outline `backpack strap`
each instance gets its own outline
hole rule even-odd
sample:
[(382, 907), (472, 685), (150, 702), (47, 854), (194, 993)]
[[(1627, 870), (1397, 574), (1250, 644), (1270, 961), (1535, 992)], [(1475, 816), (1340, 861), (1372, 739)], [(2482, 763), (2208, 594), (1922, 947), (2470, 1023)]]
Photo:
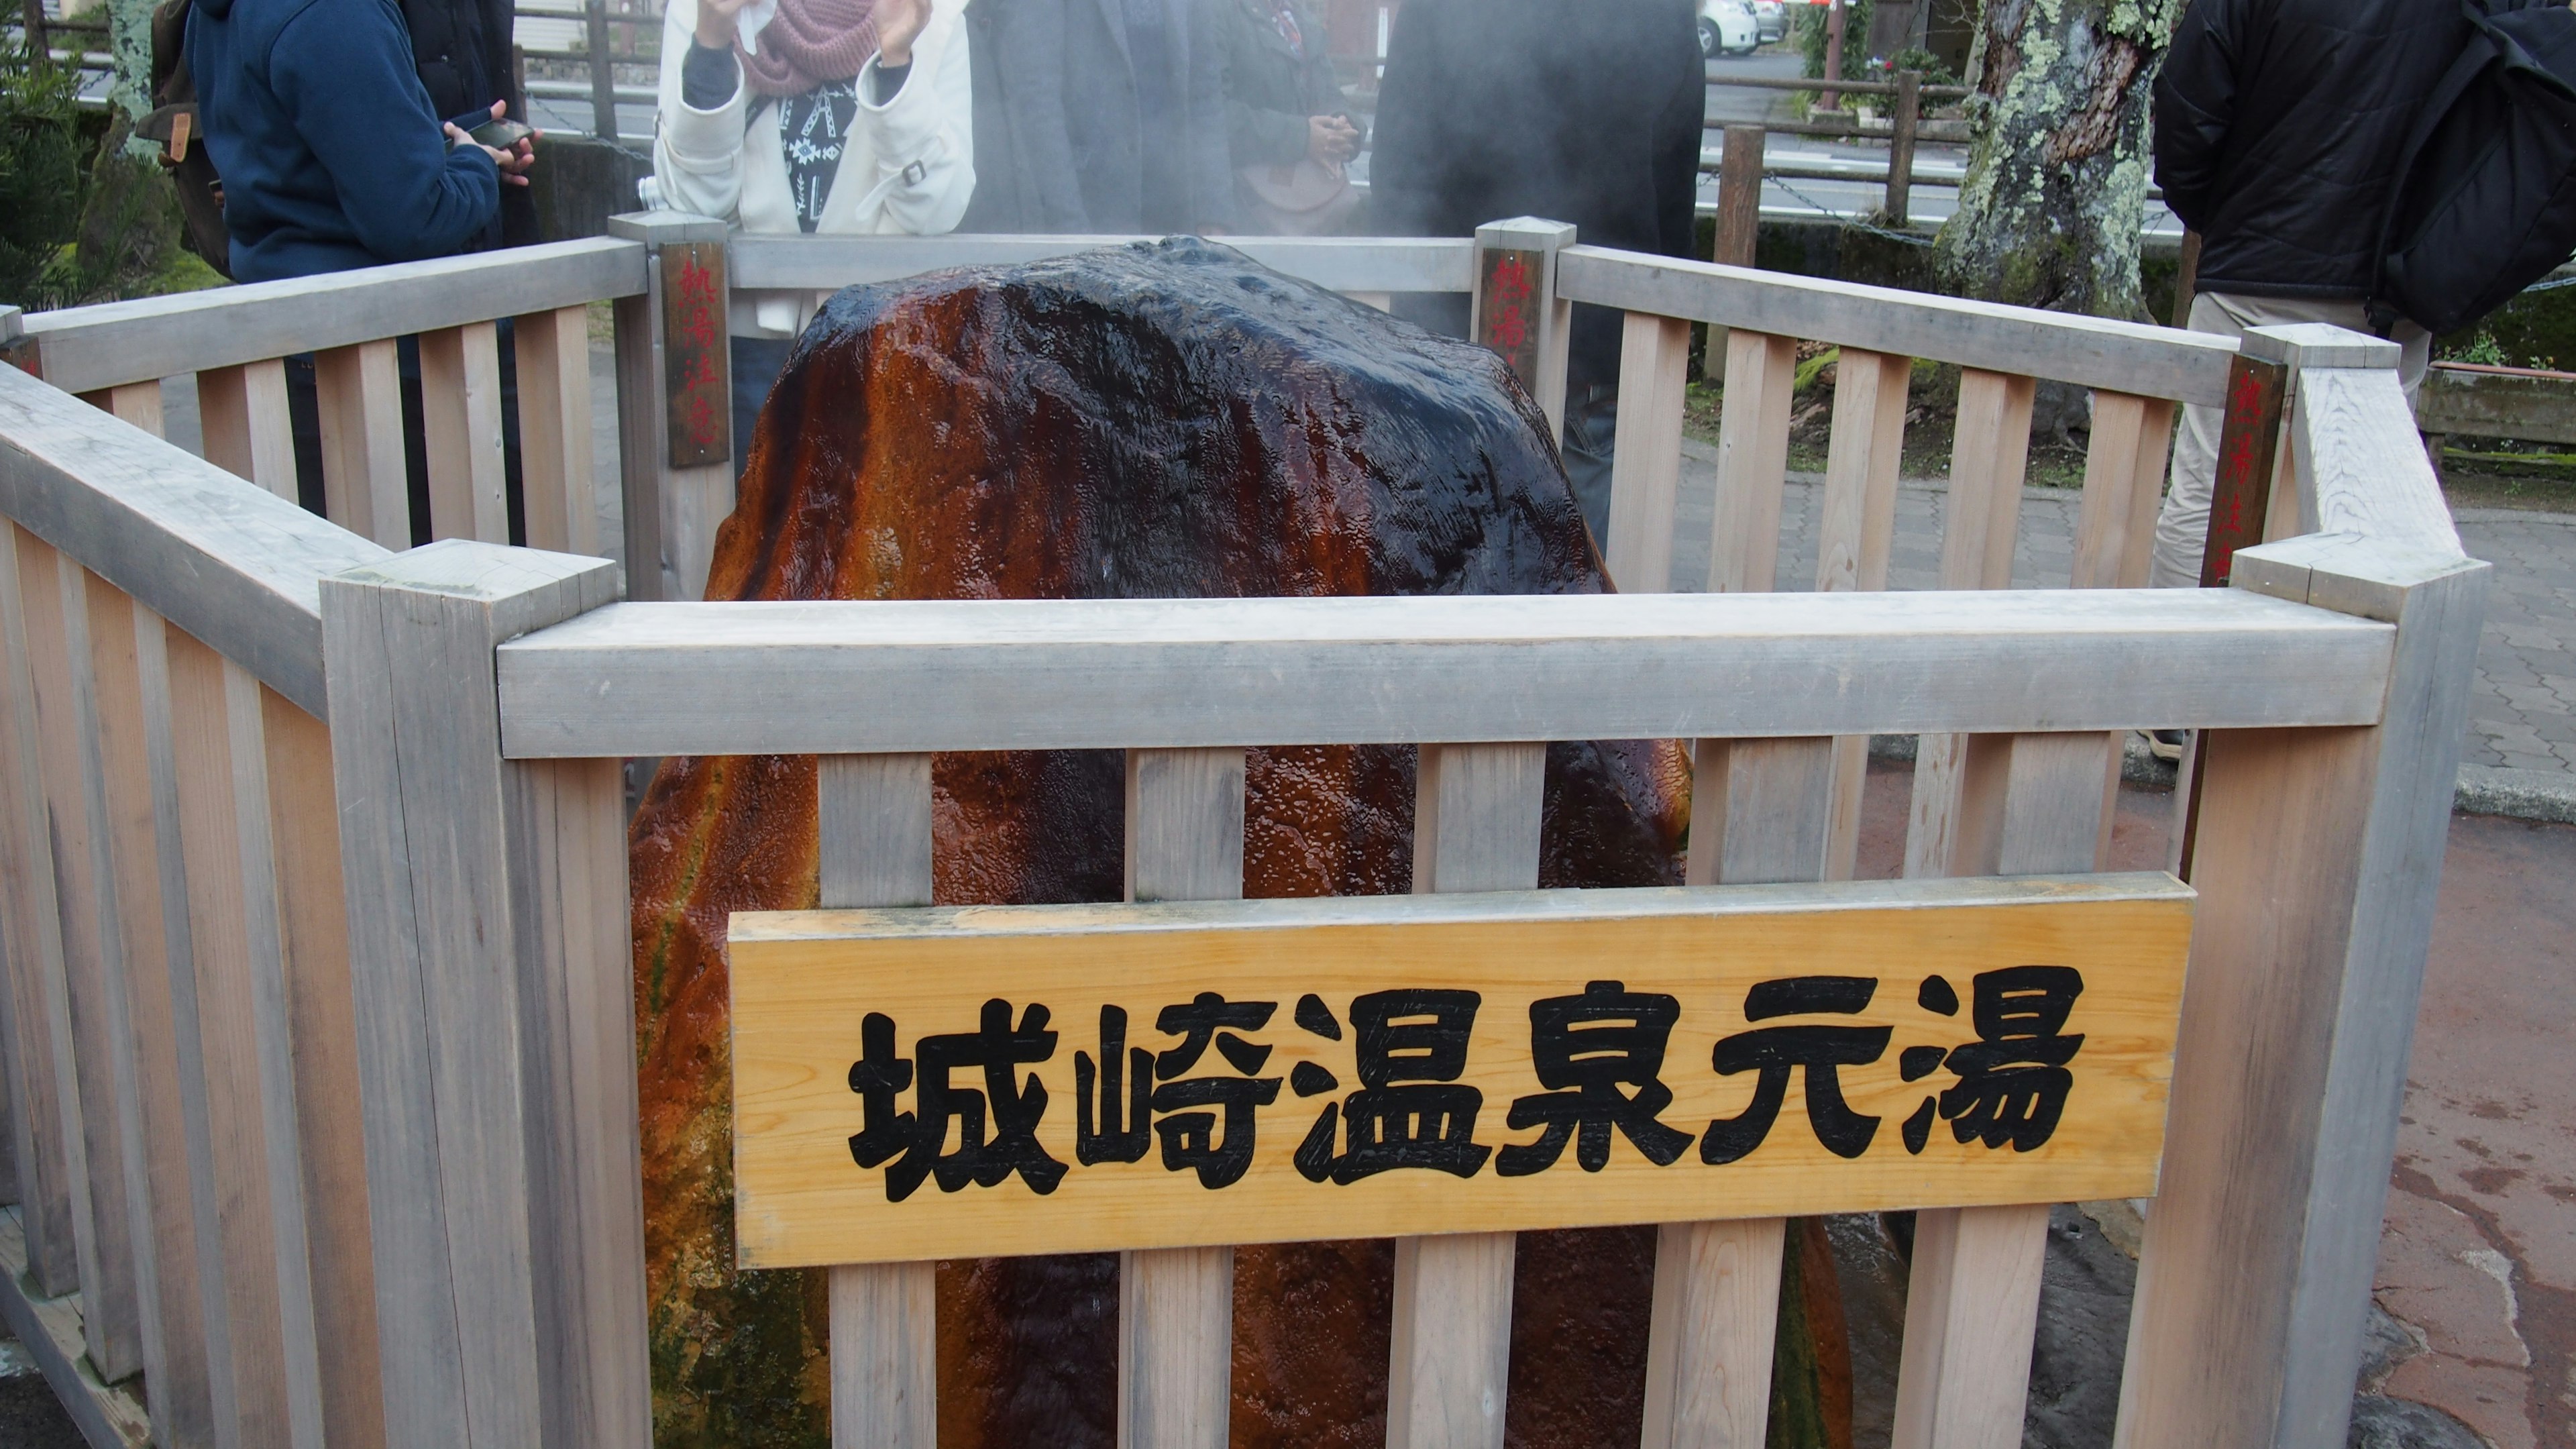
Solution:
[(2445, 119), (2503, 53), (2489, 26), (2486, 8), (2477, 0), (2461, 0), (2461, 9), (2473, 28), (2472, 38), (2419, 111), (2400, 156), (2386, 204), (2375, 250), (2375, 277), (2373, 293), (2365, 305), (2368, 318), (2377, 334), (2387, 338), (2400, 315), (2387, 299), (2398, 215), (2422, 152)]

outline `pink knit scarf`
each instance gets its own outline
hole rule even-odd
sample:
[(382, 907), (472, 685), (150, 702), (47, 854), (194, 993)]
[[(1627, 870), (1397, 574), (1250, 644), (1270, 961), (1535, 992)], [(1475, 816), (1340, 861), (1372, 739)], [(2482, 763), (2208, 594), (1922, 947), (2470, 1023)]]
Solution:
[(878, 48), (877, 28), (872, 16), (875, 0), (781, 0), (774, 18), (756, 34), (757, 54), (747, 52), (737, 43), (738, 55), (751, 88), (758, 94), (779, 97), (801, 95), (826, 83), (853, 78)]

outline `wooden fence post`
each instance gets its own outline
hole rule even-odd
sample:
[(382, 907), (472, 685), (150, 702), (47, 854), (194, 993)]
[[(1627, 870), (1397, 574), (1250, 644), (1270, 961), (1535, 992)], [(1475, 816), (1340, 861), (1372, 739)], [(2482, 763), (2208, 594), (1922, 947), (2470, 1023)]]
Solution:
[(1902, 69), (1896, 73), (1889, 164), (1884, 206), (1888, 224), (1901, 230), (1910, 224), (1910, 191), (1920, 110), (1921, 72)]
[[(1767, 131), (1761, 124), (1731, 125), (1724, 129), (1719, 192), (1713, 237), (1712, 260), (1721, 265), (1752, 267), (1757, 264), (1760, 202), (1764, 183)], [(1729, 328), (1710, 323), (1706, 333), (1703, 368), (1707, 383), (1721, 388), (1728, 377)]]
[(735, 500), (724, 223), (712, 218), (664, 211), (610, 217), (609, 234), (646, 244), (648, 290), (614, 303), (628, 596), (632, 600), (694, 601), (703, 596), (716, 528)]
[(616, 112), (611, 33), (607, 12), (607, 0), (585, 0), (584, 11), (588, 69), (592, 92), (595, 138), (613, 145), (619, 140), (620, 128)]
[(1485, 224), (1478, 229), (1471, 338), (1501, 353), (1549, 418), (1552, 432), (1562, 432), (1566, 410), (1566, 362), (1572, 303), (1557, 297), (1557, 262), (1562, 249), (1575, 244), (1578, 230), (1570, 224), (1527, 217)]
[(644, 1443), (649, 1415), (621, 816), (615, 760), (503, 761), (493, 657), (497, 644), (613, 601), (616, 576), (607, 562), (452, 540), (324, 580), (321, 591), (367, 1149), (388, 1445), (395, 1449)]
[(2326, 1449), (2344, 1444), (2434, 908), (2489, 565), (2331, 532), (2248, 549), (2236, 555), (2235, 587), (2397, 624), (2388, 714), (2377, 727), (2203, 733), (2198, 912), (2160, 1192), (2146, 1229), (2116, 1443), (2123, 1449), (2170, 1449), (2219, 1443)]

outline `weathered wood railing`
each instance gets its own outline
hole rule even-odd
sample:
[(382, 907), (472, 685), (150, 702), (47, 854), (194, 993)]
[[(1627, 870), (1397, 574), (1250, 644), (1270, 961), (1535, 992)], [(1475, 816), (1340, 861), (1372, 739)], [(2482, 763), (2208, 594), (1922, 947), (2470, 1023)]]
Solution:
[[(2326, 1445), (2341, 1438), (2425, 946), (2485, 568), (2461, 557), (2381, 344), (2291, 328), (2256, 345), (1576, 247), (1564, 228), (1511, 222), (1469, 242), (1248, 243), (1264, 259), (1347, 293), (1468, 290), (1516, 252), (1529, 293), (1516, 366), (1560, 415), (1567, 302), (1629, 311), (1608, 560), (1625, 593), (1599, 598), (756, 605), (684, 604), (731, 491), (725, 454), (672, 467), (665, 253), (711, 239), (692, 219), (647, 217), (622, 238), (26, 319), (35, 380), (0, 368), (0, 644), (0, 883), (9, 983), (0, 1005), (14, 1172), (34, 1293), (78, 1296), (82, 1340), (47, 1361), (62, 1387), (139, 1371), (164, 1443), (641, 1445), (649, 1436), (620, 762), (639, 755), (821, 754), (823, 898), (853, 906), (928, 900), (931, 753), (972, 748), (1126, 748), (1137, 899), (1239, 896), (1245, 747), (1371, 741), (1422, 745), (1417, 890), (1502, 890), (1535, 884), (1543, 747), (1554, 739), (1696, 740), (1695, 885), (1841, 880), (1853, 873), (1863, 740), (1920, 734), (1905, 872), (1966, 877), (2098, 870), (2122, 728), (2203, 729), (2199, 934), (2123, 1392), (2124, 1446)], [(1897, 1404), (1901, 1449), (2018, 1441), (2047, 1205), (1923, 1205)], [(1777, 1220), (1665, 1224), (1647, 1392), (1650, 1446), (1761, 1442), (1783, 1227)], [(1400, 1243), (1390, 1444), (1500, 1445), (1514, 1241), (1505, 1233)], [(2243, 551), (2230, 590), (2139, 591), (2172, 408), (2289, 397), (2280, 439), (2298, 486), (2247, 499), (2281, 541)], [(1121, 1436), (1138, 1445), (1223, 1443), (1231, 1308), (1227, 1249), (1132, 1252), (1121, 1297)], [(935, 1418), (927, 1268), (838, 1268), (832, 1290), (835, 1442), (928, 1446)], [(2094, 389), (2094, 427), (2072, 583), (2097, 595), (2008, 591), (2035, 379)], [(1939, 593), (1884, 594), (1912, 358), (1964, 367)], [(729, 286), (796, 289), (1099, 244), (1097, 239), (735, 240)], [(1842, 346), (1814, 598), (1775, 595), (1796, 338)], [(1669, 595), (1690, 324), (1729, 327), (1708, 597)], [(583, 306), (616, 302), (628, 594), (593, 549)], [(408, 544), (387, 339), (423, 333), (435, 546)], [(292, 506), (279, 358), (320, 353), (331, 524)], [(501, 546), (492, 321), (517, 323), (530, 552)], [(149, 436), (160, 376), (197, 372), (211, 466)], [(114, 1394), (88, 1395), (95, 1437), (117, 1433)]]

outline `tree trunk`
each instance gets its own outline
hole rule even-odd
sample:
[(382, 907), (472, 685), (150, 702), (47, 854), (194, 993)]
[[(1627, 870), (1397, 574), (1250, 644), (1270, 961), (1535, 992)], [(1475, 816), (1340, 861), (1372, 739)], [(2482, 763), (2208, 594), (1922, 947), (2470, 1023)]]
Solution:
[(1985, 0), (1971, 64), (1972, 112), (1979, 120), (1957, 213), (1939, 234), (1935, 260), (1945, 284), (1963, 296), (2093, 315), (2146, 321), (2139, 279), (2140, 234), (2150, 175), (2148, 119), (2152, 83), (2185, 0)]

